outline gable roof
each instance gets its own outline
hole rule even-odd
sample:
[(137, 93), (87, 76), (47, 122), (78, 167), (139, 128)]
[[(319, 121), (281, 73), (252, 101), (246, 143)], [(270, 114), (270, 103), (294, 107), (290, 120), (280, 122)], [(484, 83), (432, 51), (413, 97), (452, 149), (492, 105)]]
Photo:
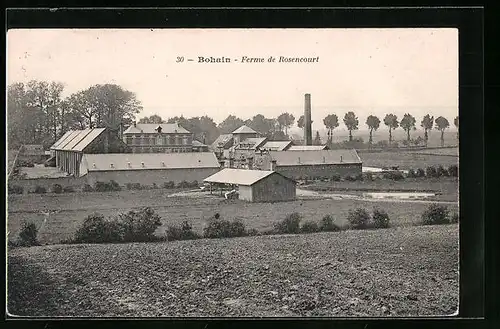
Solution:
[(278, 173), (274, 171), (254, 170), (241, 169), (225, 168), (220, 171), (205, 179), (204, 180), (205, 182), (218, 183), (239, 185), (250, 186), (263, 179), (273, 174), (279, 175), (293, 182), (293, 180)]
[(94, 129), (93, 129), (84, 137), (71, 148), (73, 149), (71, 150), (80, 152), (82, 151), (91, 143), (105, 131), (105, 128), (96, 128)]
[(84, 150), (88, 145), (104, 132), (106, 128), (92, 128), (94, 129), (75, 130), (69, 131), (57, 142), (51, 147), (52, 150), (65, 151), (75, 151), (80, 152)]
[(309, 165), (332, 164), (361, 164), (362, 162), (355, 149), (344, 149), (342, 150), (329, 150), (307, 151), (292, 151), (270, 152), (271, 158), (276, 161), (277, 166)]
[(235, 149), (255, 149), (263, 144), (267, 139), (266, 137), (261, 137), (263, 138), (247, 138), (235, 146)]
[(192, 142), (192, 146), (197, 147), (203, 147), (208, 145), (204, 144), (201, 142), (195, 139)]
[(66, 145), (67, 145), (77, 137), (82, 131), (83, 130), (73, 130), (64, 141), (63, 141), (55, 148), (53, 149), (58, 150), (64, 150)]
[(132, 125), (125, 130), (122, 134), (133, 134), (137, 133), (152, 134), (158, 133), (157, 128), (161, 126), (161, 133), (171, 134), (176, 133), (191, 133), (187, 130), (181, 126), (176, 123), (172, 123), (152, 124), (137, 123), (136, 126)]
[(319, 150), (323, 150), (327, 149), (327, 146), (325, 145), (293, 145), (287, 150), (290, 151), (306, 151)]
[(257, 134), (257, 132), (251, 128), (245, 125), (242, 125), (242, 126), (232, 132), (232, 134)]
[(232, 142), (233, 136), (230, 134), (221, 134), (211, 145), (212, 148), (215, 149), (219, 147), (223, 147), (226, 148), (226, 146), (231, 140)]
[(260, 149), (272, 151), (283, 151), (292, 144), (292, 141), (267, 141), (265, 144), (260, 147)]
[(82, 158), (82, 164), (86, 169), (82, 171), (82, 175), (89, 171), (137, 170), (168, 169), (183, 169), (206, 168), (220, 168), (220, 164), (214, 153), (210, 152), (190, 152), (186, 153), (150, 153), (146, 154), (136, 153), (97, 154), (85, 154)]
[(69, 130), (50, 147), (51, 150), (55, 149), (62, 143), (72, 134), (73, 130)]

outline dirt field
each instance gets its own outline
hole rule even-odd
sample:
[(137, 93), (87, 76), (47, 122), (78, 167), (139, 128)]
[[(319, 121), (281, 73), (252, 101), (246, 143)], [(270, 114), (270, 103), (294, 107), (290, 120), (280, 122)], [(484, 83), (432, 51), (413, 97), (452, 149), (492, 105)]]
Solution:
[(351, 231), (302, 235), (288, 235), (139, 244), (81, 245), (67, 245), (20, 248), (8, 251), (8, 308), (10, 313), (18, 315), (47, 316), (329, 316), (405, 316), (450, 315), (457, 311), (458, 297), (458, 225), (444, 225), (428, 227), (391, 228), (372, 231)]
[[(163, 235), (167, 226), (187, 220), (191, 221), (195, 230), (201, 233), (207, 219), (217, 212), (225, 219), (241, 219), (247, 227), (264, 231), (272, 228), (275, 221), (282, 220), (288, 213), (299, 212), (306, 219), (320, 220), (325, 214), (333, 215), (339, 225), (344, 225), (349, 210), (358, 207), (363, 207), (370, 211), (375, 207), (381, 207), (389, 213), (392, 225), (399, 226), (413, 225), (420, 220), (420, 215), (430, 203), (420, 202), (388, 202), (380, 203), (368, 201), (348, 200), (298, 200), (291, 202), (273, 203), (249, 203), (238, 200), (224, 200), (217, 196), (195, 199), (184, 197), (168, 197), (171, 191), (159, 189), (155, 190), (104, 192), (35, 195), (11, 195), (8, 199), (8, 228), (10, 237), (17, 236), (23, 220), (35, 222), (40, 229), (38, 236), (41, 243), (53, 244), (72, 237), (74, 233), (86, 217), (94, 212), (99, 212), (106, 216), (112, 216), (135, 208), (147, 206), (152, 207), (161, 216), (164, 225), (156, 232)], [(456, 212), (458, 208), (458, 203), (449, 205), (450, 210)]]
[[(360, 152), (359, 155), (363, 162), (363, 166), (373, 167), (377, 167), (381, 168), (387, 166), (399, 166), (400, 169), (410, 169), (425, 168), (429, 166), (436, 166), (441, 165), (446, 168), (451, 165), (458, 165), (458, 156), (438, 155), (437, 150), (433, 150), (435, 154), (424, 154), (420, 151), (410, 152), (376, 152), (370, 153)], [(431, 150), (426, 150), (430, 152)]]

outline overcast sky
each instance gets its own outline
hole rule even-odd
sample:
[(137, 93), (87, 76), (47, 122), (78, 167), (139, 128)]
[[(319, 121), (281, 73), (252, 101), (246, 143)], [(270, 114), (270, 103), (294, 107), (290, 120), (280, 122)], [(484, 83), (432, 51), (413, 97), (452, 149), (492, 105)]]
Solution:
[[(313, 129), (323, 129), (322, 120), (328, 113), (336, 113), (340, 120), (347, 111), (352, 110), (359, 116), (361, 129), (369, 113), (382, 117), (389, 112), (396, 113), (400, 118), (406, 112), (413, 114), (419, 124), (424, 114), (447, 117), (451, 124), (458, 111), (458, 29), (415, 29), (206, 29), (62, 30), (58, 29), (10, 30), (7, 36), (7, 74), (8, 84), (33, 80), (57, 81), (65, 84), (65, 96), (96, 84), (115, 83), (135, 93), (145, 109), (139, 116), (158, 114), (165, 118), (182, 114), (186, 117), (208, 115), (219, 123), (230, 113), (246, 119), (258, 113), (274, 118), (286, 110), (297, 118), (303, 113), (304, 93), (311, 93)], [(267, 58), (271, 56), (302, 57), (319, 57), (319, 63), (244, 63), (238, 62), (219, 64), (198, 63), (198, 56), (226, 57), (240, 60), (242, 56)], [(185, 63), (175, 63), (178, 56), (185, 57)]]

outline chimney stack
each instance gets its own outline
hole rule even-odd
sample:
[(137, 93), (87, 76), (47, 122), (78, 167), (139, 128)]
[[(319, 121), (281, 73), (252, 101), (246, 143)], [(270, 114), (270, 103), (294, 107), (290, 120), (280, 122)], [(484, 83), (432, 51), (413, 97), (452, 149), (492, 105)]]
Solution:
[(276, 160), (271, 160), (270, 163), (270, 171), (275, 171), (276, 169)]
[(309, 94), (305, 94), (305, 98), (304, 117), (304, 145), (312, 145), (312, 133), (311, 112), (311, 95)]

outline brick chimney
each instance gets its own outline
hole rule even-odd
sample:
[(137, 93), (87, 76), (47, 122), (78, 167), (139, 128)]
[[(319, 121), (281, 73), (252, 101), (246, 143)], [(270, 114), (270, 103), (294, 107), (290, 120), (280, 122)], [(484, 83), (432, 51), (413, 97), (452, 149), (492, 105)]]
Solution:
[(311, 95), (309, 94), (305, 94), (304, 118), (304, 145), (312, 145), (312, 131), (311, 112)]

